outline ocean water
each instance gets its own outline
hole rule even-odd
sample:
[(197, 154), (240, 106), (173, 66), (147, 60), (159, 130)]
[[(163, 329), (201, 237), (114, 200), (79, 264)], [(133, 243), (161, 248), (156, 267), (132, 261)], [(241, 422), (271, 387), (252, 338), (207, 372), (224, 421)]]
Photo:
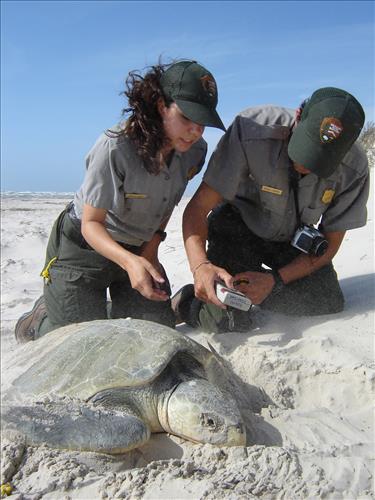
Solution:
[(73, 199), (75, 192), (40, 192), (22, 191), (18, 192), (14, 191), (2, 191), (0, 195), (1, 198), (20, 198), (28, 200), (29, 199), (54, 198), (65, 199)]

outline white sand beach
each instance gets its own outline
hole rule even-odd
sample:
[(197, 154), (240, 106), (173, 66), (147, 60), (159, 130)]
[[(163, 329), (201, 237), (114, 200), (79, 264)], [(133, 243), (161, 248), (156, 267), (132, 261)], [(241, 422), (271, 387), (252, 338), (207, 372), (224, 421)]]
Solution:
[[(373, 467), (374, 447), (374, 417), (373, 408), (375, 375), (374, 364), (374, 235), (372, 190), (367, 226), (347, 233), (341, 250), (334, 261), (346, 299), (346, 307), (342, 313), (328, 316), (294, 318), (262, 312), (259, 308), (254, 311), (254, 329), (247, 333), (207, 334), (182, 326), (178, 330), (206, 346), (208, 341), (231, 366), (238, 399), (248, 430), (247, 447), (221, 448), (190, 443), (166, 434), (154, 435), (148, 445), (127, 454), (114, 457), (104, 455), (53, 450), (46, 447), (26, 447), (20, 442), (2, 439), (2, 483), (10, 482), (13, 499), (98, 499), (102, 498), (153, 499), (347, 499), (374, 499)], [(54, 219), (69, 200), (69, 196), (28, 193), (7, 193), (2, 198), (1, 257), (1, 347), (2, 367), (15, 357), (18, 351), (30, 348), (16, 344), (13, 331), (15, 323), (21, 314), (30, 309), (42, 290), (41, 270), (48, 236)], [(181, 215), (188, 200), (184, 199), (177, 208), (168, 227), (168, 237), (161, 247), (161, 260), (167, 270), (173, 291), (192, 280), (184, 252), (181, 231)], [(3, 382), (13, 375), (11, 366), (1, 373)]]

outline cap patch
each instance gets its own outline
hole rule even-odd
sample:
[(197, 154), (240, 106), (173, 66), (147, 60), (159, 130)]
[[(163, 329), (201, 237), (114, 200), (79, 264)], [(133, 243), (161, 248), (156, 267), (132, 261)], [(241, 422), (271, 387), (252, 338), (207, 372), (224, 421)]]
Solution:
[(337, 139), (341, 134), (343, 130), (343, 126), (340, 120), (334, 117), (325, 117), (322, 121), (320, 127), (320, 139), (322, 143), (329, 143)]
[(204, 76), (200, 78), (202, 85), (204, 89), (210, 96), (211, 97), (215, 97), (217, 93), (216, 84), (213, 78), (209, 75), (204, 75)]

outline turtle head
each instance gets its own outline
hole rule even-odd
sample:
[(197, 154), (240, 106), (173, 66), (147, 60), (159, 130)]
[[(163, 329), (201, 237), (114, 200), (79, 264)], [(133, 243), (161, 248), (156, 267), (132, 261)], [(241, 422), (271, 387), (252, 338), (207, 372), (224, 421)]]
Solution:
[(244, 423), (238, 408), (237, 404), (230, 394), (224, 393), (216, 386), (203, 379), (194, 379), (179, 384), (169, 398), (167, 408), (166, 431), (192, 441), (220, 446), (244, 446), (246, 442), (246, 435)]

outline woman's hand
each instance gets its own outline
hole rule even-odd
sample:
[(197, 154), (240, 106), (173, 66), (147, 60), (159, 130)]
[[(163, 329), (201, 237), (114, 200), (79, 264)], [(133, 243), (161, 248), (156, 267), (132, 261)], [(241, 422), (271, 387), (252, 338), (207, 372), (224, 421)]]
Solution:
[(195, 296), (199, 299), (205, 302), (214, 304), (223, 309), (227, 307), (217, 298), (215, 290), (215, 282), (220, 281), (225, 283), (228, 288), (233, 288), (233, 280), (231, 275), (224, 269), (207, 262), (208, 263), (203, 263), (197, 267), (193, 274), (194, 276)]
[[(159, 287), (163, 287), (165, 280), (159, 269), (160, 264), (153, 265), (149, 260), (142, 255), (138, 256), (125, 249), (112, 238), (106, 229), (104, 224), (107, 211), (103, 209), (98, 209), (86, 204), (84, 206), (82, 220), (82, 233), (87, 242), (100, 254), (117, 264), (128, 273), (132, 287), (143, 295), (147, 299), (159, 301), (166, 301), (169, 297), (167, 292)], [(153, 256), (158, 254), (154, 252), (152, 254), (150, 245), (146, 245)]]
[(142, 251), (141, 250), (140, 256), (146, 259), (158, 272), (165, 281), (161, 283), (154, 282), (154, 288), (164, 290), (169, 297), (171, 294), (171, 289), (169, 281), (165, 270), (163, 266), (160, 262), (158, 258), (158, 246), (154, 247), (150, 252), (150, 246), (146, 245)]
[(255, 272), (250, 271), (237, 274), (233, 277), (233, 283), (235, 288), (246, 295), (252, 302), (252, 303), (257, 305), (262, 303), (265, 299), (272, 291), (275, 281), (271, 273)]
[(148, 261), (159, 273), (163, 275), (164, 271), (163, 267), (160, 263), (158, 257), (158, 245), (151, 245), (152, 241), (143, 244), (142, 249), (139, 255)]
[(169, 299), (169, 296), (167, 292), (164, 288), (166, 281), (164, 277), (164, 272), (163, 268), (159, 262), (155, 265), (144, 257), (131, 254), (127, 256), (126, 263), (120, 266), (128, 273), (132, 287), (140, 293), (147, 299), (159, 301), (165, 301)]

